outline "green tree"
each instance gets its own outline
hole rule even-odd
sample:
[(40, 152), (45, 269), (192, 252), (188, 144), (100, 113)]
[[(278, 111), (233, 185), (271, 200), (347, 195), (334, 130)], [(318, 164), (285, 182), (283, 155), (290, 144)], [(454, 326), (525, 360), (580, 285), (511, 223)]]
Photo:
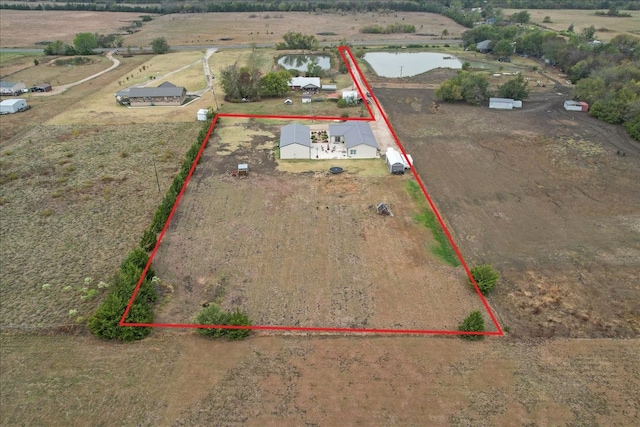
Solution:
[(640, 59), (640, 38), (629, 34), (619, 34), (610, 41), (610, 44), (616, 47), (619, 52), (633, 60)]
[(478, 105), (483, 101), (487, 99), (488, 95), (487, 89), (489, 84), (486, 76), (482, 74), (465, 71), (459, 71), (456, 76), (443, 82), (436, 92), (438, 98), (448, 102), (454, 102), (463, 100), (472, 105)]
[(551, 16), (545, 16), (542, 22), (545, 23), (552, 23), (552, 21), (550, 17)]
[(574, 23), (571, 23), (567, 30), (568, 32), (573, 33), (574, 31)]
[[(487, 264), (483, 264), (472, 267), (470, 271), (472, 276), (477, 284), (480, 291), (484, 295), (489, 294), (496, 284), (499, 278), (499, 273), (491, 265)], [(469, 283), (473, 286), (471, 282)]]
[(290, 72), (284, 70), (277, 72), (270, 72), (265, 75), (262, 79), (261, 84), (262, 95), (269, 97), (279, 97), (284, 95), (289, 91), (289, 87), (288, 83), (291, 78)]
[[(485, 330), (484, 320), (480, 311), (474, 311), (466, 318), (459, 326), (457, 330), (467, 332), (481, 332)], [(471, 334), (461, 334), (461, 338), (474, 341), (483, 339), (485, 337), (483, 335)]]
[(444, 29), (441, 33), (441, 39), (443, 39), (443, 38), (448, 36), (449, 34), (449, 33), (447, 29)]
[(167, 53), (170, 49), (170, 47), (167, 41), (164, 37), (160, 37), (155, 39), (151, 42), (152, 51), (157, 54), (162, 54)]
[(506, 39), (501, 39), (503, 40), (498, 41), (493, 48), (492, 53), (498, 56), (509, 56), (513, 54), (514, 50), (513, 44), (510, 40)]
[(317, 50), (319, 46), (318, 42), (314, 35), (305, 35), (301, 33), (289, 31), (283, 36), (284, 42), (276, 44), (276, 49), (292, 49), (313, 50)]
[(515, 13), (511, 16), (511, 20), (517, 23), (525, 24), (530, 22), (531, 17), (528, 11), (527, 12), (526, 10)]
[(87, 33), (79, 33), (75, 35), (74, 41), (74, 45), (76, 53), (80, 55), (89, 55), (93, 53), (93, 49), (98, 48), (98, 43), (97, 38), (95, 34), (86, 32)]
[(581, 33), (582, 37), (589, 41), (594, 40), (596, 29), (592, 24), (591, 26), (584, 28), (583, 29)]
[(606, 93), (605, 81), (599, 77), (590, 77), (579, 80), (573, 88), (573, 96), (576, 98), (586, 102), (592, 104), (597, 100), (603, 98)]

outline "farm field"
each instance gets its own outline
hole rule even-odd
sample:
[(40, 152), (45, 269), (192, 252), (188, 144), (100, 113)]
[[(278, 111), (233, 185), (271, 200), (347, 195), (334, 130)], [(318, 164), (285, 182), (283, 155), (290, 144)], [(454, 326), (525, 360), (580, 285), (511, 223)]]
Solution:
[[(241, 121), (224, 118), (206, 149), (153, 262), (154, 270), (167, 289), (166, 299), (157, 313), (157, 323), (191, 323), (204, 304), (218, 301), (227, 310), (238, 308), (249, 313), (255, 324), (317, 327), (452, 330), (473, 310), (484, 311), (480, 298), (467, 284), (464, 269), (449, 267), (428, 251), (434, 243), (430, 230), (414, 221), (413, 216), (421, 212), (406, 189), (407, 179), (389, 175), (385, 168), (375, 168), (382, 174), (361, 176), (348, 171), (335, 177), (326, 171), (294, 174), (277, 172), (273, 156), (274, 142), (279, 136), (279, 125), (262, 124), (259, 120)], [(228, 172), (243, 162), (248, 162), (252, 171), (247, 179), (231, 178)], [(393, 217), (378, 216), (373, 207), (381, 202), (389, 203), (394, 213)]]
[[(37, 43), (61, 40), (71, 45), (77, 33), (87, 32), (103, 34), (127, 34), (120, 28), (131, 25), (133, 21), (140, 20), (140, 13), (111, 12), (79, 11), (32, 11), (2, 10), (2, 19), (0, 19), (0, 47), (5, 48), (19, 47), (23, 48), (30, 47), (43, 47)], [(31, 31), (24, 31), (27, 27)]]
[[(438, 115), (428, 112), (435, 88), (452, 73), (440, 69), (411, 79), (368, 78), (469, 264), (491, 261), (503, 275), (489, 301), (507, 335), (470, 343), (454, 337), (260, 333), (240, 342), (206, 340), (191, 330), (157, 329), (144, 341), (124, 344), (98, 340), (86, 332), (83, 322), (101, 300), (101, 286), (139, 239), (201, 127), (195, 120), (196, 105), (178, 109), (117, 109), (112, 97), (124, 77), (144, 82), (143, 63), (170, 71), (202, 58), (203, 51), (177, 56), (120, 58), (120, 68), (54, 96), (29, 96), (30, 111), (0, 118), (0, 425), (123, 425), (130, 426), (279, 425), (579, 426), (627, 426), (640, 424), (640, 353), (638, 300), (639, 212), (637, 189), (640, 154), (623, 130), (559, 108), (570, 90), (549, 80), (565, 81), (554, 73), (528, 76), (545, 82), (519, 112), (443, 104)], [(404, 185), (410, 177), (388, 177), (381, 161), (345, 161), (346, 173), (329, 182), (325, 172), (334, 162), (276, 162), (272, 154), (278, 120), (244, 121), (222, 120), (226, 130), (214, 137), (183, 201), (195, 203), (175, 218), (172, 246), (167, 246), (158, 317), (188, 319), (205, 299), (218, 298), (229, 307), (244, 304), (258, 320), (323, 321), (322, 313), (299, 305), (284, 311), (275, 295), (259, 294), (242, 280), (258, 273), (319, 283), (316, 293), (335, 324), (390, 321), (391, 303), (403, 289), (410, 290), (404, 301), (415, 310), (399, 317), (406, 324), (428, 321), (434, 309), (458, 321), (457, 306), (469, 310), (465, 276), (429, 253), (430, 231), (416, 227)], [(403, 234), (405, 244), (392, 243), (405, 262), (418, 264), (400, 273), (448, 276), (466, 292), (458, 302), (452, 289), (443, 289), (448, 299), (415, 301), (423, 288), (378, 288), (375, 303), (370, 294), (330, 293), (324, 282), (295, 267), (286, 275), (283, 253), (291, 247), (310, 270), (336, 278), (335, 271), (319, 271), (309, 258), (327, 255), (340, 243), (341, 257), (360, 251), (368, 255), (358, 260), (368, 275), (386, 273), (372, 242), (386, 241), (391, 227)], [(224, 22), (225, 15), (199, 17), (185, 14), (176, 17), (169, 42), (216, 45), (218, 38), (230, 35), (235, 39), (221, 44), (251, 43), (269, 22), (267, 43), (280, 41), (292, 19), (237, 14), (237, 22)], [(70, 12), (56, 32), (46, 33), (50, 13), (1, 11), (0, 45), (7, 43), (7, 16), (32, 30), (17, 42), (33, 43), (55, 37), (70, 41), (79, 29), (72, 14), (89, 19), (83, 12)], [(370, 37), (356, 33), (361, 25), (392, 19), (391, 15), (313, 15), (292, 27), (310, 33), (336, 27), (336, 39)], [(266, 233), (284, 225), (277, 214), (303, 223), (311, 217), (344, 231), (345, 241), (319, 245), (313, 228), (294, 230), (305, 236), (306, 245), (290, 236), (275, 250)], [(248, 47), (214, 54), (209, 61), (213, 72), (239, 58), (258, 58)], [(463, 30), (444, 17), (425, 14), (424, 32), (459, 34)], [(369, 217), (370, 194), (387, 199), (396, 214), (393, 218)], [(100, 11), (87, 31), (107, 32), (128, 22)], [(11, 61), (1, 54), (2, 75), (24, 69), (34, 58)], [(135, 35), (141, 45), (162, 34), (162, 20)], [(250, 161), (251, 177), (239, 181), (226, 174), (241, 161)], [(359, 268), (334, 263), (356, 285), (363, 283)], [(202, 87), (194, 67), (173, 76)], [(480, 56), (464, 58), (492, 70), (499, 65)], [(292, 292), (281, 296), (285, 302), (304, 301)], [(161, 190), (157, 190), (151, 155), (155, 158)], [(180, 255), (194, 253), (177, 264), (168, 248)], [(192, 284), (192, 293), (179, 294), (184, 284)], [(204, 273), (188, 277), (187, 266)], [(416, 42), (439, 37), (409, 36)], [(519, 68), (519, 57), (505, 71)], [(203, 109), (215, 101), (203, 97)], [(364, 228), (364, 219), (378, 222)]]
[[(569, 10), (547, 9), (532, 9), (528, 11), (531, 16), (531, 21), (553, 30), (558, 31), (565, 30), (573, 23), (575, 32), (578, 33), (583, 29), (593, 25), (597, 30), (596, 35), (599, 40), (604, 41), (608, 41), (620, 34), (631, 34), (636, 36), (640, 36), (640, 11), (623, 11), (631, 14), (632, 16), (627, 18), (605, 17), (595, 15), (594, 10)], [(503, 9), (504, 16), (509, 16), (520, 11), (520, 9)], [(542, 23), (546, 16), (550, 17), (552, 23)]]
[[(434, 98), (433, 89), (421, 90), (383, 87), (382, 78), (373, 83), (375, 93), (382, 102), (406, 149), (413, 155), (417, 169), (451, 226), (466, 258), (471, 262), (488, 262), (500, 267), (505, 282), (489, 300), (497, 306), (501, 321), (515, 334), (526, 336), (597, 337), (637, 337), (640, 332), (640, 313), (637, 302), (640, 298), (640, 198), (635, 197), (640, 176), (640, 147), (619, 127), (604, 124), (586, 115), (566, 112), (562, 107), (562, 87), (540, 90), (520, 110), (502, 111), (447, 104), (435, 115), (427, 111)], [(447, 73), (441, 71), (435, 81), (445, 79)], [(616, 155), (617, 149), (628, 154), (624, 157)]]

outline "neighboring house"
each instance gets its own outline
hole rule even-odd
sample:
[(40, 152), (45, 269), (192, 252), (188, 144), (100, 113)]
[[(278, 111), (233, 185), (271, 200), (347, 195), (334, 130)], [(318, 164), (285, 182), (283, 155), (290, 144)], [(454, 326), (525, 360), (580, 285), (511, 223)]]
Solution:
[(522, 101), (518, 100), (511, 99), (505, 98), (489, 98), (489, 108), (496, 109), (508, 109), (510, 110), (514, 108), (522, 108)]
[(485, 40), (476, 44), (476, 50), (479, 52), (484, 53), (488, 53), (490, 50), (490, 46), (491, 40)]
[(311, 145), (310, 130), (308, 126), (297, 124), (289, 124), (281, 128), (280, 146), (280, 159), (310, 159), (311, 149)]
[(8, 99), (0, 102), (0, 114), (4, 115), (5, 114), (11, 114), (27, 110), (29, 107), (25, 99), (18, 98), (14, 99)]
[(0, 95), (16, 95), (22, 93), (25, 88), (26, 88), (25, 84), (21, 82), (17, 83), (10, 82), (4, 81), (0, 81)]
[(300, 90), (313, 92), (317, 91), (321, 88), (320, 77), (293, 77), (289, 82), (290, 89), (295, 90)]
[(378, 145), (369, 123), (361, 121), (348, 121), (340, 124), (329, 125), (329, 140), (333, 143), (345, 143), (347, 158), (374, 158), (378, 157)]
[(49, 92), (52, 90), (52, 86), (48, 83), (40, 83), (35, 85), (30, 88), (30, 92)]
[(120, 103), (127, 104), (131, 106), (181, 106), (186, 97), (186, 89), (175, 85), (169, 82), (165, 82), (157, 87), (131, 87), (122, 91), (116, 92), (115, 96)]

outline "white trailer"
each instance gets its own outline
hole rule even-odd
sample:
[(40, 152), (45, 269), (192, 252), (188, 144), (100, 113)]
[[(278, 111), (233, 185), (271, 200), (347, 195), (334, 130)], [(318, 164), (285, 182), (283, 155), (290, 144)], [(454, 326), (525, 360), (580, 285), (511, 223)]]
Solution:
[(388, 169), (391, 174), (404, 174), (405, 170), (410, 169), (412, 164), (413, 164), (413, 160), (411, 156), (407, 154), (407, 159), (398, 151), (391, 147), (388, 147), (385, 156), (385, 161), (387, 165)]
[(27, 110), (29, 107), (25, 99), (18, 98), (16, 99), (8, 99), (0, 102), (0, 114), (11, 114)]

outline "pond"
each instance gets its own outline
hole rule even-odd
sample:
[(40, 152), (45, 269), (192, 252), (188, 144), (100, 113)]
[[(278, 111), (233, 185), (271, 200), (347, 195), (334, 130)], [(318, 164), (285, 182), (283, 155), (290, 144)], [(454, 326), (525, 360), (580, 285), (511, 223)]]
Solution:
[(378, 75), (382, 77), (409, 77), (417, 75), (436, 68), (447, 68), (458, 69), (462, 68), (462, 62), (457, 58), (451, 55), (431, 52), (371, 52), (365, 54), (364, 58), (371, 66)]
[(316, 64), (324, 70), (329, 70), (331, 66), (330, 56), (317, 55), (291, 54), (291, 55), (282, 56), (278, 60), (278, 64), (282, 66), (286, 69), (294, 69), (300, 71), (307, 71), (308, 64)]

